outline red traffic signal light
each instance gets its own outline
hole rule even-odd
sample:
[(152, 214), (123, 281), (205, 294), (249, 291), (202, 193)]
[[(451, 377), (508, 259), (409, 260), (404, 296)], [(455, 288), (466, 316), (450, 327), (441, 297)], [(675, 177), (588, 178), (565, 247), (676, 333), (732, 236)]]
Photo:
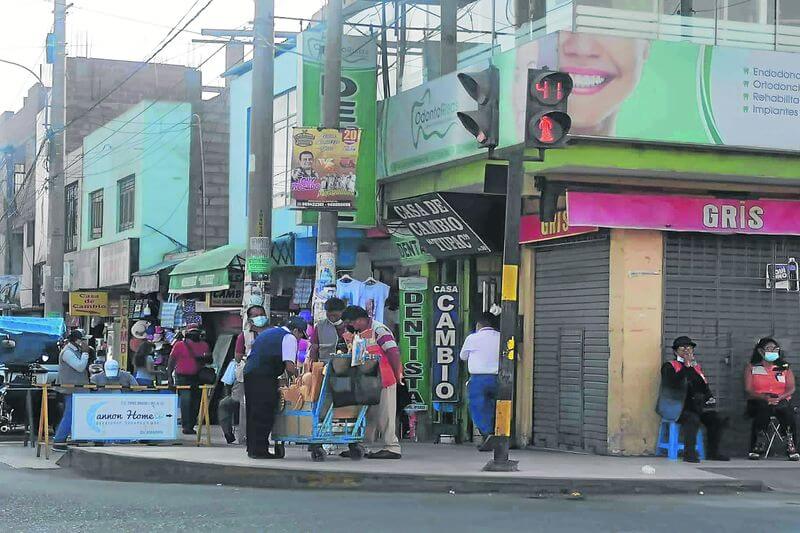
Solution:
[(571, 119), (568, 114), (558, 111), (544, 113), (534, 116), (528, 126), (528, 132), (531, 137), (543, 145), (556, 145), (564, 139), (571, 126)]
[(571, 119), (567, 113), (567, 101), (573, 87), (573, 82), (569, 74), (561, 72), (529, 68), (526, 99), (526, 115), (525, 142), (526, 146), (540, 148), (555, 148), (564, 146), (571, 125)]

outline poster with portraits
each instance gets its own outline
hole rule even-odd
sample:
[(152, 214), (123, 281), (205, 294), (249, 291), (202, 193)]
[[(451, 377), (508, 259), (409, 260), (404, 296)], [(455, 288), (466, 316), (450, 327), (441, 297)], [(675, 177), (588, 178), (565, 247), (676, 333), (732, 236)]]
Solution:
[(300, 209), (321, 210), (354, 210), (356, 194), (356, 169), (361, 133), (360, 128), (316, 128), (294, 127), (292, 137), (292, 155), (290, 188), (293, 207)]

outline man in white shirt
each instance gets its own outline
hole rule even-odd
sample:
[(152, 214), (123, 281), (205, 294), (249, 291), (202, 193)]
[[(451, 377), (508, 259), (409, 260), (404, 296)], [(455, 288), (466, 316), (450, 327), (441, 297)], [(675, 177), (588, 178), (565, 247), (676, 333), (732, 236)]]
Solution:
[(484, 438), (477, 448), (481, 451), (492, 451), (487, 441), (494, 431), (495, 406), (497, 391), (497, 375), (499, 366), (500, 346), (500, 332), (496, 329), (497, 317), (489, 312), (484, 312), (477, 321), (476, 332), (470, 335), (465, 339), (460, 354), (460, 359), (467, 361), (470, 378), (468, 384), (469, 407), (474, 426), (478, 428)]

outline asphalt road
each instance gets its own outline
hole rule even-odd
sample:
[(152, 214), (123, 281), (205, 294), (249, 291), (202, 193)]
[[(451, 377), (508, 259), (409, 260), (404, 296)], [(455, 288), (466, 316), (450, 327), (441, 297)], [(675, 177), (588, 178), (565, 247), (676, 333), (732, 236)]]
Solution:
[[(574, 500), (556, 498), (538, 499), (493, 495), (460, 495), (372, 494), (351, 492), (262, 490), (227, 487), (106, 482), (76, 478), (63, 471), (15, 470), (0, 464), (0, 527), (4, 532), (29, 531), (64, 532), (189, 531), (350, 532), (494, 531), (623, 532), (653, 531), (673, 533), (680, 530), (742, 532), (800, 532), (800, 495), (792, 493), (773, 493), (720, 496), (698, 495), (675, 497), (605, 497)], [(690, 527), (680, 527), (680, 520), (690, 515), (695, 523)]]

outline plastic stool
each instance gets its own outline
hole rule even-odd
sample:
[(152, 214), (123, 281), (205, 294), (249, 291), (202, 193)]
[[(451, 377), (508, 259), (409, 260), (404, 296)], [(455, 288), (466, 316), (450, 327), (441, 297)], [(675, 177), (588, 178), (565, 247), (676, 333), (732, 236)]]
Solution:
[[(684, 444), (680, 438), (680, 424), (674, 421), (670, 421), (662, 419), (660, 426), (656, 451), (656, 456), (662, 455), (662, 451), (666, 452), (668, 459), (673, 460), (677, 460), (679, 452), (684, 451)], [(702, 429), (699, 429), (696, 441), (696, 450), (700, 459), (705, 459), (704, 442)]]

